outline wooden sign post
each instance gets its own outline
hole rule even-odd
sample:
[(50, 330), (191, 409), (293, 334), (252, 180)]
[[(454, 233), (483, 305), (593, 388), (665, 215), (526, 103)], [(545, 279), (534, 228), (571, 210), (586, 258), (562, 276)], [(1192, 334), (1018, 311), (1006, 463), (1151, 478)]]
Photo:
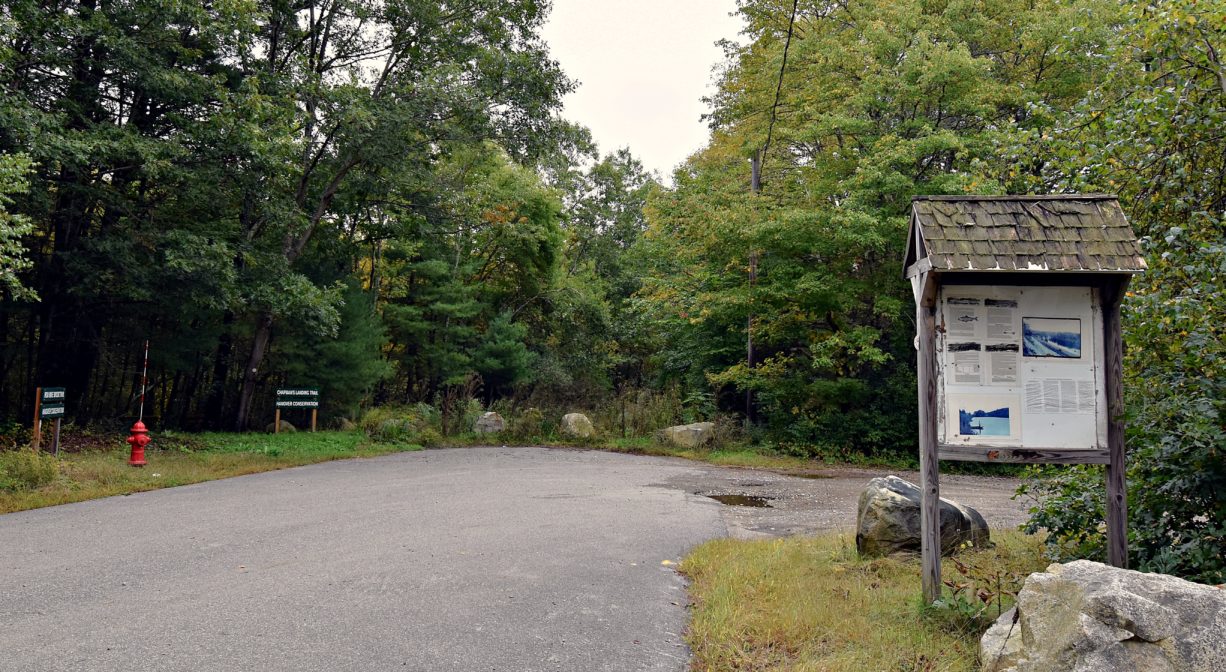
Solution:
[(912, 282), (917, 314), (922, 580), (924, 600), (930, 603), (940, 598), (939, 460), (1106, 465), (1108, 561), (1119, 568), (1127, 566), (1125, 465), (1120, 304), (1131, 276), (1146, 269), (1134, 234), (1115, 197), (1104, 195), (1058, 195), (1050, 196), (935, 196), (914, 198), (904, 275)]
[(65, 388), (59, 387), (36, 388), (34, 428), (33, 433), (33, 442), (35, 451), (39, 451), (41, 447), (41, 427), (43, 419), (54, 418), (55, 422), (53, 433), (53, 452), (57, 457), (59, 453), (61, 422), (65, 414)]
[(319, 403), (319, 388), (278, 388), (277, 393), (274, 426), (274, 433), (279, 433), (281, 421), (281, 415), (282, 409), (307, 408), (311, 409), (311, 417), (310, 424), (311, 432), (315, 432), (317, 424), (317, 415)]

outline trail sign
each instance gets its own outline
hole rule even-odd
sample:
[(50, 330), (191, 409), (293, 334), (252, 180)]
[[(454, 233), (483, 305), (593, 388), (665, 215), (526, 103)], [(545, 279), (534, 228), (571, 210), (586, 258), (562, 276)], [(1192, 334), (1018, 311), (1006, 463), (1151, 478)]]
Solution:
[(281, 426), (281, 415), (282, 409), (311, 409), (311, 431), (314, 432), (316, 428), (319, 403), (319, 388), (277, 388), (277, 393), (275, 407), (274, 433), (279, 433)]
[(316, 388), (278, 388), (277, 393), (276, 408), (319, 408), (319, 390)]
[(65, 400), (67, 391), (62, 387), (46, 387), (37, 389), (36, 395), (33, 443), (36, 451), (40, 448), (41, 440), (41, 424), (43, 419), (55, 419), (55, 425), (53, 443), (53, 447), (57, 457), (59, 450), (59, 439), (61, 419), (66, 415)]
[(48, 387), (46, 388), (41, 388), (40, 399), (41, 403), (40, 408), (40, 418), (56, 418), (65, 416), (65, 388), (59, 387)]

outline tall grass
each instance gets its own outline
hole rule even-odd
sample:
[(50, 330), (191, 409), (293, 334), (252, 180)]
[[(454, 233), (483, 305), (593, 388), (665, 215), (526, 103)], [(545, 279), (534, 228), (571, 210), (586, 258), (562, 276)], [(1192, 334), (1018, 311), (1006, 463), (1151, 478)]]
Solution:
[[(868, 670), (966, 672), (976, 670), (977, 643), (983, 628), (958, 616), (920, 607), (919, 559), (904, 557), (866, 559), (858, 557), (852, 537), (839, 534), (763, 541), (715, 540), (696, 548), (680, 567), (692, 580), (693, 619), (687, 637), (694, 653), (692, 669), (714, 672), (757, 670), (860, 672)], [(1014, 532), (1000, 533), (997, 547), (972, 551), (965, 557), (988, 574), (1025, 574), (1045, 567), (1039, 539)], [(955, 581), (963, 579), (949, 561), (943, 564), (946, 578)]]
[(405, 443), (388, 443), (373, 441), (360, 432), (337, 432), (263, 434), (233, 434), (217, 433), (193, 435), (188, 442), (173, 434), (165, 436), (166, 449), (158, 448), (161, 442), (157, 436), (146, 453), (148, 465), (142, 469), (128, 466), (128, 449), (117, 436), (114, 449), (66, 454), (58, 460), (49, 456), (36, 456), (28, 450), (0, 454), (0, 464), (8, 465), (11, 459), (26, 460), (32, 455), (43, 463), (50, 463), (55, 470), (51, 478), (26, 479), (26, 487), (0, 487), (0, 513), (9, 512), (187, 484), (338, 459), (372, 456), (407, 450), (418, 450), (421, 446)]
[(12, 451), (0, 452), (0, 491), (15, 491), (41, 487), (55, 480), (59, 473), (58, 463), (54, 457), (24, 448)]

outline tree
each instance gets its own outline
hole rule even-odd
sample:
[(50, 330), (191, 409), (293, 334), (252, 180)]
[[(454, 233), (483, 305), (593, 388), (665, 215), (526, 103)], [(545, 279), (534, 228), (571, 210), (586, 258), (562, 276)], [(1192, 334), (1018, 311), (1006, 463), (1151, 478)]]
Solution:
[[(319, 227), (336, 215), (337, 196), (356, 170), (378, 178), (414, 162), (430, 162), (437, 148), (453, 137), (474, 142), (497, 138), (509, 152), (528, 155), (534, 152), (534, 133), (545, 127), (569, 84), (549, 59), (535, 30), (541, 24), (543, 7), (534, 1), (442, 3), (419, 0), (323, 0), (292, 8), (272, 4), (255, 40), (240, 57), (253, 77), (279, 101), (288, 129), (301, 129), (301, 135), (287, 135), (283, 188), (249, 194), (260, 214), (243, 223), (249, 240), (258, 235), (279, 240), (276, 263), (287, 270), (293, 267)], [(235, 425), (246, 426), (258, 373), (277, 317), (271, 305), (258, 306), (255, 329), (241, 387)]]
[[(1010, 150), (1013, 156), (1053, 156), (1032, 179), (1045, 188), (1118, 193), (1140, 237), (1151, 268), (1133, 283), (1124, 305), (1125, 381), (1128, 430), (1129, 534), (1130, 560), (1143, 570), (1167, 572), (1210, 583), (1222, 583), (1226, 575), (1226, 343), (1221, 327), (1226, 321), (1226, 188), (1226, 89), (1226, 9), (1216, 5), (1177, 0), (1160, 4), (1126, 3), (1127, 22), (1104, 61), (1109, 77), (1104, 87), (1090, 91), (1071, 116), (1050, 135), (1023, 134)], [(1102, 499), (1087, 494), (1101, 491), (1100, 469), (1042, 470), (1046, 478), (1029, 483), (1024, 492), (1040, 496), (1029, 526), (1048, 528), (1054, 551), (1080, 557), (1103, 557), (1105, 545), (1097, 526), (1103, 515)]]
[(635, 244), (646, 229), (645, 206), (649, 195), (659, 187), (658, 178), (646, 170), (626, 147), (597, 160), (594, 151), (588, 162), (571, 166), (563, 193), (565, 242), (562, 277), (558, 289), (549, 297), (549, 313), (537, 329), (542, 336), (549, 333), (552, 344), (540, 369), (549, 374), (538, 381), (550, 390), (540, 390), (555, 397), (596, 398), (608, 392), (614, 385), (642, 385), (643, 363), (651, 349), (645, 343), (652, 338), (653, 325), (641, 323), (631, 305), (631, 298), (641, 285), (643, 266)]
[[(1050, 129), (1053, 117), (1034, 110), (1072, 104), (1095, 82), (1094, 59), (1109, 36), (1113, 5), (1105, 2), (926, 2), (869, 0), (846, 3), (800, 2), (791, 22), (792, 3), (763, 0), (741, 3), (749, 40), (744, 46), (727, 45), (729, 61), (712, 102), (712, 142), (676, 174), (676, 188), (651, 200), (646, 245), (656, 265), (640, 296), (644, 310), (669, 331), (671, 345), (660, 355), (666, 371), (703, 371), (706, 381), (690, 376), (689, 385), (709, 384), (724, 392), (724, 408), (743, 407), (744, 391), (753, 391), (764, 423), (781, 439), (840, 450), (902, 450), (913, 445), (914, 405), (911, 299), (898, 275), (911, 195), (1002, 190), (995, 150), (1004, 128)], [(751, 193), (750, 158), (757, 155), (762, 163), (762, 192)], [(752, 334), (754, 363), (747, 361), (746, 339)], [(1076, 35), (1077, 49), (1064, 47), (1065, 34)]]
[(21, 239), (32, 232), (34, 226), (26, 217), (8, 212), (7, 207), (13, 204), (9, 194), (22, 193), (28, 189), (25, 177), (30, 169), (30, 163), (27, 157), (19, 155), (0, 155), (0, 289), (16, 299), (29, 299), (36, 298), (35, 294), (21, 282), (19, 274), (29, 269), (33, 264)]
[[(34, 226), (23, 238), (33, 266), (7, 269), (42, 298), (36, 305), (6, 297), (0, 328), (0, 404), (8, 414), (36, 383), (64, 385), (77, 421), (114, 418), (134, 410), (132, 362), (146, 336), (154, 338), (153, 416), (193, 425), (248, 425), (261, 387), (285, 374), (262, 366), (276, 331), (293, 343), (306, 333), (321, 341), (344, 337), (354, 315), (345, 300), (360, 272), (377, 271), (384, 247), (412, 247), (412, 223), (429, 216), (450, 196), (438, 171), (458, 149), (493, 142), (515, 162), (529, 163), (560, 138), (553, 113), (569, 84), (536, 36), (546, 6), (534, 1), (441, 3), (421, 0), (238, 0), (200, 5), (147, 0), (124, 3), (14, 1), (0, 16), (0, 155), (27, 154), (33, 167), (25, 193), (11, 192), (11, 212)], [(349, 263), (342, 274), (316, 272), (329, 255)]]
[(389, 326), (392, 344), (390, 356), (399, 370), (387, 398), (406, 401), (427, 399), (440, 386), (458, 383), (474, 372), (486, 377), (486, 392), (490, 395), (528, 379), (528, 363), (536, 356), (529, 351), (526, 322), (535, 320), (554, 291), (562, 245), (561, 206), (556, 192), (544, 186), (536, 173), (514, 163), (509, 155), (492, 143), (458, 147), (438, 166), (439, 198), (431, 214), (407, 221), (413, 244), (399, 243), (389, 246), (380, 261), (380, 307)]
[(4, 362), (4, 383), (20, 371), (22, 388), (43, 382), (68, 387), (69, 409), (88, 420), (91, 405), (84, 402), (91, 385), (107, 380), (114, 363), (105, 348), (122, 334), (130, 351), (156, 326), (156, 320), (140, 320), (131, 306), (157, 307), (159, 279), (144, 269), (156, 268), (162, 251), (172, 256), (179, 245), (210, 248), (208, 231), (218, 215), (206, 216), (196, 226), (163, 227), (163, 221), (194, 209), (180, 195), (191, 192), (224, 204), (209, 180), (213, 165), (188, 158), (217, 110), (231, 69), (226, 62), (241, 32), (241, 6), (203, 7), (149, 0), (135, 3), (9, 2), (0, 24), (0, 117), (0, 151), (26, 153), (33, 163), (28, 192), (14, 198), (13, 207), (36, 228), (28, 238), (34, 266), (23, 280), (42, 299), (36, 305), (6, 304), (5, 340), (21, 333), (26, 342), (25, 367)]

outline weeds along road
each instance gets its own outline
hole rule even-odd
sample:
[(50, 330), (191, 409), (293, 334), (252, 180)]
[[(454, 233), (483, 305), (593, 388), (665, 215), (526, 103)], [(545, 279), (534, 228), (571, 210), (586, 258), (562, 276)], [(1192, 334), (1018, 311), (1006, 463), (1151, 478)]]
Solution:
[[(688, 656), (682, 637), (686, 621), (684, 581), (673, 565), (696, 543), (733, 532), (772, 529), (770, 514), (797, 521), (805, 508), (830, 508), (823, 499), (788, 495), (785, 487), (840, 491), (837, 504), (854, 523), (854, 495), (867, 479), (860, 473), (810, 481), (674, 460), (585, 451), (527, 448), (442, 449), (322, 464), (0, 516), (0, 670), (9, 671), (129, 671), (148, 670), (271, 671), (684, 670)], [(752, 520), (696, 492), (768, 489), (781, 505)], [(1007, 497), (1007, 488), (983, 487), (983, 497)]]

